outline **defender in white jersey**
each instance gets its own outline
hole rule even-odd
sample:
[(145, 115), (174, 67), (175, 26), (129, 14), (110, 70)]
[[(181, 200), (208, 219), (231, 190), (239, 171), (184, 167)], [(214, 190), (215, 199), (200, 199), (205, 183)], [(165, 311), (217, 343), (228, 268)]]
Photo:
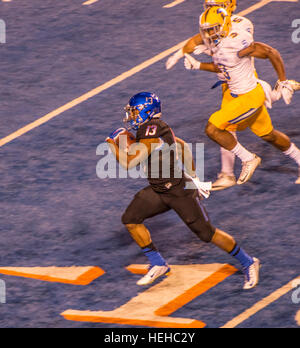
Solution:
[[(188, 53), (192, 53), (192, 52), (197, 55), (199, 55), (203, 53), (210, 55), (211, 55), (210, 49), (205, 46), (203, 42), (202, 38), (200, 34), (197, 34), (187, 42), (185, 46), (183, 47), (182, 52), (183, 54)], [(237, 32), (241, 31), (245, 31), (250, 33), (253, 37), (254, 35), (254, 26), (252, 22), (248, 19), (246, 17), (242, 17), (237, 15), (231, 14), (232, 28), (232, 30)], [(201, 44), (194, 46), (196, 42), (201, 42)], [(193, 51), (191, 51), (193, 45), (194, 47)], [(200, 15), (199, 22), (201, 17)]]
[[(254, 26), (250, 20), (244, 17), (238, 16), (233, 14), (237, 7), (236, 0), (205, 0), (204, 5), (205, 10), (214, 7), (221, 7), (225, 9), (231, 15), (233, 28), (237, 31), (241, 30), (246, 31), (254, 35)], [(211, 56), (210, 49), (205, 46), (201, 35), (198, 33), (188, 40), (184, 47), (179, 50), (174, 54), (167, 59), (166, 66), (167, 70), (171, 69), (186, 53), (190, 54), (193, 53), (198, 54), (205, 53)]]
[[(254, 31), (254, 27), (251, 21), (244, 17), (241, 17), (236, 15), (232, 15), (231, 17), (232, 23), (232, 31), (237, 32), (245, 32), (249, 34), (252, 38), (253, 40)], [(204, 43), (203, 43), (195, 47), (194, 48), (193, 53), (199, 55), (203, 53), (206, 54), (210, 56), (212, 55), (211, 49), (207, 47)], [(194, 40), (198, 40), (203, 42), (201, 35), (197, 34), (191, 41), (186, 44), (182, 50), (182, 54), (189, 53), (191, 49), (195, 42)], [(222, 73), (218, 74), (218, 78), (222, 81), (227, 82), (225, 77), (224, 77)], [(253, 67), (254, 65), (254, 59), (252, 59)], [(228, 87), (227, 86), (223, 86), (223, 89)], [(200, 15), (199, 22), (200, 22), (201, 17)], [(198, 35), (199, 35), (201, 39), (198, 38)], [(225, 92), (224, 89), (223, 92)]]
[(211, 47), (212, 56), (214, 64), (221, 70), (221, 80), (225, 79), (232, 94), (238, 95), (247, 93), (257, 87), (258, 79), (256, 75), (252, 57), (248, 56), (240, 58), (237, 53), (245, 48), (249, 47), (254, 40), (252, 35), (249, 32), (240, 30), (238, 31), (231, 30), (228, 36), (222, 40), (220, 42), (217, 46)]
[[(212, 190), (221, 190), (236, 185), (237, 181), (234, 173), (235, 155), (221, 147), (220, 149), (221, 153), (221, 160), (222, 168), (217, 180), (212, 184)], [(248, 32), (254, 36), (254, 26), (250, 20), (244, 17), (238, 16), (233, 14), (237, 7), (236, 0), (205, 0), (204, 7), (206, 9), (216, 6), (224, 8), (231, 14), (232, 24), (232, 29), (237, 32), (242, 31)], [(168, 59), (165, 68), (170, 69), (187, 53), (193, 53), (197, 55), (204, 54), (211, 55), (211, 50), (204, 45), (200, 32), (198, 33), (187, 42), (183, 48), (179, 50)], [(225, 78), (222, 73), (217, 76), (222, 81), (214, 86), (216, 87), (222, 84), (223, 96), (228, 88)], [(236, 132), (231, 133), (236, 137)], [(186, 69), (190, 69), (187, 65)], [(254, 58), (253, 63), (254, 65)]]
[(190, 56), (186, 55), (188, 61), (192, 68), (224, 74), (222, 79), (226, 79), (228, 88), (225, 92), (221, 109), (213, 114), (209, 119), (206, 129), (207, 135), (221, 146), (230, 151), (241, 159), (243, 166), (242, 172), (237, 183), (242, 184), (249, 180), (260, 163), (261, 159), (244, 148), (230, 132), (235, 131), (241, 131), (249, 127), (254, 133), (277, 148), (296, 161), (299, 168), (299, 177), (296, 183), (300, 183), (300, 151), (290, 140), (286, 135), (274, 129), (268, 112), (265, 105), (266, 95), (255, 73), (253, 62), (253, 57), (270, 60), (278, 75), (278, 91), (283, 97), (286, 103), (290, 103), (297, 82), (286, 79), (284, 63), (278, 51), (263, 43), (254, 42), (251, 34), (246, 31), (236, 32), (232, 30), (232, 23), (230, 17), (224, 8), (212, 7), (203, 13), (200, 20), (200, 33), (204, 43), (211, 52), (214, 63), (200, 63)]

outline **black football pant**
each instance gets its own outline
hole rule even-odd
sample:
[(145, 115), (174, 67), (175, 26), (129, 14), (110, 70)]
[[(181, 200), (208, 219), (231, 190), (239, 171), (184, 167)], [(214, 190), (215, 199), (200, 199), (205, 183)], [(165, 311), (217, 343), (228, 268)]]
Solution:
[(199, 194), (198, 190), (194, 189), (190, 190), (185, 189), (185, 183), (186, 179), (183, 179), (179, 185), (175, 186), (168, 191), (163, 193), (159, 193), (153, 190), (151, 186), (149, 186), (137, 193), (122, 217), (122, 221), (124, 225), (133, 224), (142, 224), (147, 219), (166, 212), (170, 210), (174, 210), (190, 229), (203, 241), (208, 243), (211, 242), (216, 230), (212, 225), (205, 209), (201, 202), (202, 198)]

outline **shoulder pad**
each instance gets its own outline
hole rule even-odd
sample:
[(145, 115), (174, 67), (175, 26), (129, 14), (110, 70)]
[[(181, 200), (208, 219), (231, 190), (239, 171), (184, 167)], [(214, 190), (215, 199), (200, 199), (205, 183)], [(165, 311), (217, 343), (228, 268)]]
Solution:
[(254, 40), (252, 35), (249, 32), (245, 31), (232, 31), (226, 39), (226, 47), (239, 51), (251, 45), (251, 44)]

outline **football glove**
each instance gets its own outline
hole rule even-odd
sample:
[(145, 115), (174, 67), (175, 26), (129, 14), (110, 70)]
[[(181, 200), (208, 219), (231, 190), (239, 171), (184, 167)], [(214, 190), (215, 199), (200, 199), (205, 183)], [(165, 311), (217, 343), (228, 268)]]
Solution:
[(290, 104), (294, 93), (294, 89), (292, 84), (290, 80), (286, 80), (284, 81), (277, 81), (275, 88), (275, 90), (280, 92), (283, 99), (286, 104), (288, 105)]
[(210, 195), (210, 191), (212, 188), (212, 182), (201, 182), (197, 176), (193, 178), (192, 179), (200, 194), (207, 199)]
[(299, 91), (300, 89), (300, 83), (294, 80), (288, 80), (290, 84), (294, 91)]
[(185, 56), (184, 65), (187, 70), (199, 70), (200, 68), (201, 62), (200, 62), (194, 58), (190, 55), (186, 53)]
[(189, 182), (186, 187), (188, 189), (198, 189), (199, 194), (205, 198), (209, 198), (211, 189), (212, 189), (212, 182), (201, 182), (197, 176), (195, 174), (193, 177), (188, 174), (185, 171), (185, 176), (193, 182)]
[(125, 131), (127, 130), (124, 128), (118, 128), (118, 129), (114, 131), (108, 136), (106, 140), (109, 139), (114, 140), (112, 141), (116, 141), (116, 140), (119, 136), (120, 135)]
[(203, 45), (199, 45), (195, 47), (193, 54), (198, 55), (202, 54), (203, 53), (209, 54), (209, 52), (210, 52), (206, 46), (202, 44)]
[(174, 66), (175, 66), (180, 59), (183, 58), (184, 54), (183, 53), (183, 49), (181, 49), (179, 50), (169, 57), (166, 63), (166, 69), (169, 70)]

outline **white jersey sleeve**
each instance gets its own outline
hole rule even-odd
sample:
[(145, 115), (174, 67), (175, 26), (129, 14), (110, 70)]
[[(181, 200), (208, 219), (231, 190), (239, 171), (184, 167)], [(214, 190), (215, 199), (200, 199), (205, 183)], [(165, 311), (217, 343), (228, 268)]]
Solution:
[(245, 31), (249, 32), (253, 37), (254, 35), (254, 26), (252, 22), (248, 19), (247, 18), (235, 15), (233, 15), (231, 16), (232, 26), (232, 31)]
[[(237, 31), (237, 32), (241, 31), (245, 31), (249, 32), (253, 37), (254, 33), (254, 26), (252, 22), (248, 19), (247, 18), (235, 15), (231, 15), (232, 27), (232, 31)], [(209, 48), (207, 48), (203, 43), (202, 45), (196, 46), (193, 53), (197, 55), (199, 55), (203, 53), (207, 55), (211, 55), (211, 52)], [(199, 23), (201, 19), (201, 15), (199, 18)]]
[(246, 31), (241, 31), (237, 32), (231, 31), (228, 36), (224, 41), (222, 41), (227, 43), (223, 46), (225, 47), (226, 46), (235, 50), (238, 52), (243, 49), (249, 47), (254, 41), (253, 35)]
[[(231, 16), (232, 26), (232, 31), (237, 33), (245, 31), (246, 32), (250, 33), (252, 36), (253, 38), (254, 32), (254, 26), (252, 22), (248, 19), (247, 18), (235, 15), (233, 15)], [(226, 79), (222, 73), (220, 74), (218, 74), (218, 78), (223, 81), (226, 82)], [(252, 63), (254, 64), (254, 59), (252, 59)]]

